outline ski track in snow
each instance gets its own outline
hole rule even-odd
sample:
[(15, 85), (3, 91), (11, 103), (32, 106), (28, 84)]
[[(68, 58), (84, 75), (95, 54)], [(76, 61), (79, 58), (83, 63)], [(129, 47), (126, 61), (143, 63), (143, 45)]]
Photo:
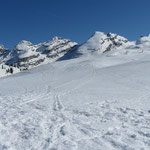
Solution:
[[(65, 108), (62, 104), (61, 99), (61, 95), (54, 92), (51, 93), (50, 87), (48, 87), (47, 94), (46, 96), (45, 93), (37, 95), (35, 99), (32, 97), (28, 98), (23, 97), (22, 101), (26, 101), (17, 106), (14, 102), (13, 104), (13, 97), (8, 97), (4, 99), (1, 96), (0, 101), (1, 101), (0, 126), (0, 150), (14, 149), (21, 150), (44, 150), (78, 150), (83, 149), (96, 150), (100, 149), (117, 150), (150, 150), (150, 113), (139, 110), (128, 108), (123, 108), (117, 107), (116, 102), (110, 101), (105, 101), (97, 103), (89, 103), (77, 109), (71, 108)], [(44, 101), (44, 96), (45, 94), (45, 99), (53, 99), (53, 103), (51, 107), (43, 104), (40, 104), (35, 101), (39, 100)], [(27, 101), (31, 98), (33, 98), (31, 101)]]
[[(52, 92), (55, 91), (60, 88), (64, 88), (64, 87), (73, 83), (76, 83), (76, 80), (71, 80), (73, 81), (70, 81), (66, 83), (60, 85), (54, 88), (50, 87), (52, 86), (47, 86), (47, 89), (45, 93), (40, 94), (33, 97), (32, 97), (28, 95), (24, 95), (24, 97), (27, 97), (23, 100), (25, 101), (20, 104), (21, 105), (25, 105), (25, 104), (34, 102), (42, 99), (46, 97), (51, 98), (49, 97), (53, 97), (53, 96)], [(62, 93), (61, 92), (61, 96), (66, 95), (78, 89), (84, 85), (90, 82), (89, 81), (88, 79), (86, 82), (84, 82), (75, 87), (70, 90), (66, 91)], [(89, 75), (90, 80), (92, 80), (95, 74), (96, 74), (96, 70), (95, 72), (94, 67), (92, 67), (92, 71), (91, 75)], [(77, 82), (81, 81), (82, 82), (82, 78), (77, 80), (79, 81)], [(42, 76), (44, 76), (43, 74)], [(26, 91), (25, 93), (27, 93)], [(44, 78), (43, 79), (44, 81)]]
[[(143, 110), (131, 107), (118, 104), (120, 97), (115, 97), (116, 101), (108, 101), (98, 98), (102, 96), (97, 93), (97, 101), (93, 100), (92, 95), (88, 94), (92, 88), (89, 89), (84, 87), (89, 87), (93, 81), (97, 82), (96, 78), (105, 77), (113, 77), (113, 79), (120, 79), (129, 76), (123, 73), (119, 74), (115, 74), (112, 70), (108, 71), (109, 76), (107, 76), (107, 72), (98, 73), (99, 70), (94, 68), (94, 65), (88, 64), (84, 64), (89, 61), (80, 63), (76, 66), (66, 67), (66, 72), (60, 71), (60, 73), (64, 73), (64, 80), (60, 80), (63, 78), (59, 78), (59, 73), (55, 73), (56, 69), (51, 76), (47, 73), (39, 72), (41, 73), (36, 80), (40, 79), (39, 83), (42, 88), (42, 92), (36, 87), (28, 89), (28, 85), (23, 88), (23, 95), (17, 93), (17, 95), (4, 96), (3, 92), (0, 96), (0, 150), (106, 150), (150, 150), (150, 112), (143, 108)], [(122, 80), (118, 81), (121, 84), (114, 84), (114, 86), (118, 85), (130, 87), (129, 86), (134, 88), (138, 85), (140, 85), (140, 91), (144, 88), (145, 92), (140, 95), (139, 99), (149, 99), (149, 92), (148, 94), (149, 84), (145, 89), (145, 83), (150, 80), (143, 81), (145, 74), (150, 74), (146, 72), (143, 77), (132, 82), (134, 76), (130, 76), (127, 81), (127, 85), (122, 84)], [(63, 103), (67, 96), (71, 98), (73, 93), (82, 91), (85, 88), (87, 96), (89, 96), (90, 102), (81, 103), (77, 108), (74, 106), (75, 102), (68, 107)], [(136, 100), (133, 95), (133, 102), (138, 105)], [(79, 76), (78, 72), (85, 72)], [(114, 88), (112, 83), (110, 91)], [(69, 78), (75, 73), (75, 77)], [(70, 72), (70, 68), (73, 73), (68, 75)], [(58, 74), (55, 79), (52, 77)], [(138, 77), (142, 75), (138, 73)], [(131, 94), (133, 89), (131, 87)], [(50, 81), (49, 78), (53, 78)], [(133, 84), (135, 81), (137, 84)], [(80, 67), (78, 71), (78, 66)], [(100, 87), (95, 85), (96, 87)]]

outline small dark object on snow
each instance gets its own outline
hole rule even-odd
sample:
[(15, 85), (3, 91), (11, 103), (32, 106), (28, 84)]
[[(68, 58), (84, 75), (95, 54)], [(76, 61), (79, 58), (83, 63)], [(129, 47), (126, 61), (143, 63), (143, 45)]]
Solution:
[(10, 73), (13, 74), (13, 68), (10, 68)]
[(11, 71), (8, 69), (7, 68), (6, 73), (9, 73)]

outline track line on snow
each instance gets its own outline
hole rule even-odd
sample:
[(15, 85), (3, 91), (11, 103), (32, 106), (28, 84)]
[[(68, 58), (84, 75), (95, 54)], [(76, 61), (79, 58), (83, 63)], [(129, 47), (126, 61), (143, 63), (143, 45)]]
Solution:
[(35, 98), (30, 98), (32, 97), (28, 98), (25, 98), (24, 101), (26, 102), (24, 102), (18, 105), (20, 105), (20, 106), (33, 102), (37, 101), (41, 99), (46, 98), (46, 99), (52, 97), (51, 88), (52, 87), (48, 86), (46, 92), (38, 95), (35, 95)]

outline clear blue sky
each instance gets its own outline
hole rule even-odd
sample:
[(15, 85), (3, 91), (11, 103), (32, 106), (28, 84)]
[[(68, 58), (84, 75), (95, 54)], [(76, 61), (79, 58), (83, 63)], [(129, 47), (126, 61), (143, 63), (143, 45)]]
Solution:
[(142, 34), (146, 35), (150, 33), (150, 0), (0, 0), (0, 43), (4, 44), (7, 47), (11, 48), (15, 45), (21, 40), (28, 40), (35, 44), (41, 42), (46, 41), (57, 35), (65, 38), (69, 38), (73, 41), (80, 43), (82, 43), (87, 40), (90, 35), (95, 31), (111, 32), (119, 34), (124, 36), (130, 40), (135, 40)]

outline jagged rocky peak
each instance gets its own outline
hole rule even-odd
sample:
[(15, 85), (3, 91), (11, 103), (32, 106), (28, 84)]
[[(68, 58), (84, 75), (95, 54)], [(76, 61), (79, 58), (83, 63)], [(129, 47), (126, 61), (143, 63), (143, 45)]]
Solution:
[(8, 52), (8, 49), (3, 46), (5, 45), (0, 45), (0, 55), (2, 55)]
[(48, 46), (52, 48), (53, 47), (59, 45), (67, 45), (68, 44), (75, 45), (78, 43), (73, 42), (72, 43), (70, 39), (64, 39), (60, 37), (56, 36), (55, 37), (48, 41), (43, 43), (42, 45), (47, 47)]
[[(115, 42), (116, 43), (120, 43), (121, 44), (129, 42), (127, 41), (129, 40), (119, 35), (112, 33), (108, 33), (107, 36), (110, 40)], [(116, 45), (117, 47), (117, 44)]]
[(58, 43), (58, 42), (66, 40), (66, 39), (61, 38), (61, 37), (56, 36), (51, 39), (43, 43), (40, 43), (40, 45), (46, 46), (50, 46), (50, 45)]
[(31, 68), (40, 64), (45, 63), (51, 62), (58, 59), (60, 57), (67, 53), (70, 49), (76, 45), (78, 44), (74, 42), (72, 42), (68, 39), (64, 39), (59, 37), (55, 37), (50, 40), (46, 42), (35, 45), (34, 46), (31, 42), (27, 41), (24, 40), (18, 43), (13, 50), (10, 55), (11, 56), (9, 60), (6, 63), (10, 65), (17, 64), (17, 66), (25, 68)]
[(41, 54), (46, 54), (48, 58), (49, 57), (54, 57), (60, 54), (66, 53), (68, 50), (78, 44), (75, 42), (71, 42), (71, 40), (69, 39), (64, 39), (60, 37), (56, 37), (58, 36), (55, 37), (48, 41), (41, 44), (39, 48), (38, 47), (37, 51), (43, 53)]
[(99, 51), (103, 53), (119, 47), (128, 42), (129, 41), (125, 38), (116, 34), (110, 33), (106, 34), (102, 32), (96, 31), (89, 39), (89, 40), (80, 47), (79, 50), (80, 51), (84, 53), (85, 53), (90, 50), (91, 51)]
[(23, 40), (19, 42), (18, 45), (25, 45), (23, 44), (30, 45), (34, 45), (29, 41)]

